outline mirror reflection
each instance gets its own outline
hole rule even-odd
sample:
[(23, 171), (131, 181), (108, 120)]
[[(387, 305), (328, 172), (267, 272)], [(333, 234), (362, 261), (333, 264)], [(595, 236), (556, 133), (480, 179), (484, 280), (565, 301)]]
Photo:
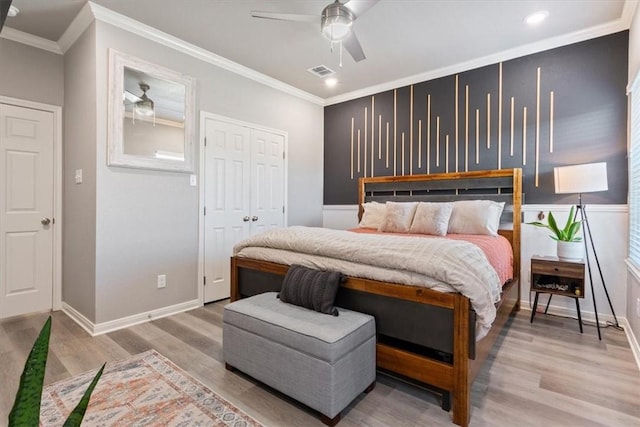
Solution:
[(124, 108), (123, 123), (123, 154), (149, 157), (157, 159), (184, 161), (185, 157), (185, 114), (186, 88), (183, 84), (159, 78), (135, 69), (124, 66), (123, 99)]
[(175, 71), (117, 51), (109, 48), (109, 121), (107, 164), (111, 166), (118, 166), (190, 173), (194, 171), (195, 139), (195, 79)]

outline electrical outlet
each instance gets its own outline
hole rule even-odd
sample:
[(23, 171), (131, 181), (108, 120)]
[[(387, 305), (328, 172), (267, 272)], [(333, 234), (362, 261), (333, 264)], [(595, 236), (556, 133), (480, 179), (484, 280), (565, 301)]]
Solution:
[(166, 286), (166, 275), (164, 274), (157, 276), (157, 287), (158, 289), (167, 287)]

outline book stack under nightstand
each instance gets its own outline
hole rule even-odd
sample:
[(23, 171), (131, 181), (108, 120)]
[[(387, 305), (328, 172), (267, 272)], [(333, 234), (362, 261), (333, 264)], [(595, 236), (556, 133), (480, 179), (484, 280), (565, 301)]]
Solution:
[(531, 272), (530, 291), (535, 292), (534, 302), (530, 322), (533, 322), (537, 309), (539, 294), (544, 293), (549, 294), (549, 298), (544, 312), (546, 315), (552, 295), (557, 295), (574, 298), (575, 300), (580, 331), (582, 333), (583, 331), (579, 299), (584, 297), (584, 273), (585, 265), (583, 260), (561, 260), (556, 257), (551, 257), (533, 256), (531, 259)]

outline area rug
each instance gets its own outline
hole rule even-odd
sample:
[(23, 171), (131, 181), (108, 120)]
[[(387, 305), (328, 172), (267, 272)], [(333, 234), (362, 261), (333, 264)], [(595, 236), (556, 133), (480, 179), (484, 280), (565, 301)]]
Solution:
[[(108, 364), (91, 398), (82, 426), (185, 426), (208, 426), (261, 427), (261, 424), (199, 382), (153, 349), (122, 361)], [(41, 426), (46, 427), (61, 426), (68, 415), (78, 402), (97, 370), (48, 385), (43, 392), (41, 408)]]

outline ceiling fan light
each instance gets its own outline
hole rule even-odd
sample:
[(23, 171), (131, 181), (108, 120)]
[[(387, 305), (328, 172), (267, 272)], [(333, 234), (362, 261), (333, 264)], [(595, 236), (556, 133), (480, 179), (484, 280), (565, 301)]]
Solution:
[(135, 112), (140, 115), (148, 117), (153, 115), (154, 113), (154, 103), (150, 99), (146, 99), (138, 102), (135, 105)]
[(349, 36), (351, 32), (351, 27), (355, 17), (351, 11), (338, 2), (336, 2), (328, 6), (323, 10), (321, 22), (321, 29), (324, 36), (331, 41), (335, 42), (343, 40)]

